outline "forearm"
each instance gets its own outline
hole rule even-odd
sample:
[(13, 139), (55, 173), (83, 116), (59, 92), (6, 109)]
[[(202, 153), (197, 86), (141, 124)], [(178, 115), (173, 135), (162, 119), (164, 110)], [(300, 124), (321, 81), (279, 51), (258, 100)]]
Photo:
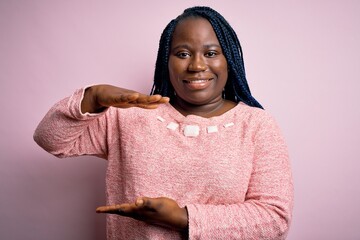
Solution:
[(242, 204), (224, 205), (189, 205), (187, 206), (189, 213), (189, 237), (192, 239), (260, 239), (275, 240), (285, 239), (288, 231), (291, 215), (290, 209), (284, 210), (279, 206), (274, 206), (258, 201), (249, 201)]
[[(101, 148), (92, 144), (91, 138), (94, 134), (91, 133), (89, 127), (96, 119), (96, 117), (92, 117), (82, 114), (79, 108), (82, 97), (83, 90), (78, 90), (70, 97), (64, 99), (54, 105), (45, 116), (39, 124), (34, 133), (34, 140), (44, 149), (55, 156), (62, 157), (66, 157), (87, 154), (101, 155)], [(99, 124), (95, 124), (97, 129), (90, 129), (92, 130), (99, 131)]]

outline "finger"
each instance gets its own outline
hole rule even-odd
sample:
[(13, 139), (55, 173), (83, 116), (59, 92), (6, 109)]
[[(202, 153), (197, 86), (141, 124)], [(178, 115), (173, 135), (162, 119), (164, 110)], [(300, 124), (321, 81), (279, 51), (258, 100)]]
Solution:
[(124, 108), (137, 107), (147, 109), (155, 109), (161, 104), (167, 103), (171, 100), (167, 97), (163, 97), (160, 95), (151, 95), (151, 96), (139, 94), (140, 93), (132, 93), (130, 94), (124, 94), (119, 97), (120, 98), (114, 99), (115, 103), (110, 105), (114, 106), (112, 107)]
[(169, 103), (170, 102), (170, 98), (168, 97), (163, 97), (157, 102), (160, 103)]
[(117, 211), (122, 208), (124, 204), (118, 204), (118, 205), (102, 206), (98, 207), (96, 210), (96, 212), (101, 213), (107, 213)]
[(129, 94), (113, 95), (106, 98), (99, 99), (99, 104), (103, 106), (110, 107), (110, 106), (122, 108), (124, 107), (128, 107), (125, 105), (128, 104), (130, 102), (134, 102), (139, 97), (139, 93), (131, 93)]
[(142, 204), (138, 206), (140, 206), (148, 211), (155, 212), (157, 211), (157, 208), (159, 204), (159, 202), (157, 198), (140, 197), (136, 202), (137, 203)]
[(119, 100), (121, 101), (118, 103), (124, 103), (136, 101), (139, 98), (140, 94), (135, 92), (134, 93), (124, 94), (121, 95)]
[(151, 103), (167, 103), (171, 100), (170, 99), (169, 97), (164, 97), (160, 95), (151, 95), (150, 97), (149, 95), (148, 102)]
[(136, 106), (142, 108), (147, 109), (154, 109), (158, 108), (159, 104), (140, 104), (142, 105), (138, 105)]
[(145, 95), (141, 95), (134, 101), (132, 103), (144, 104), (159, 103), (165, 103), (169, 102), (170, 99), (167, 97), (162, 97), (161, 95), (155, 94), (157, 95), (149, 95), (151, 96)]
[(152, 103), (153, 102), (157, 102), (159, 100), (159, 96), (154, 96), (156, 95), (151, 96), (145, 95), (141, 95), (134, 101), (133, 102), (133, 103), (144, 104)]
[(142, 207), (144, 205), (144, 201), (143, 198), (139, 198), (135, 201), (135, 205), (138, 207)]
[(150, 103), (154, 103), (160, 101), (162, 98), (162, 96), (158, 94), (154, 95), (150, 95), (148, 98), (148, 102)]
[(136, 204), (120, 204), (122, 205), (110, 206), (106, 206), (98, 207), (96, 210), (97, 213), (99, 213), (114, 214), (127, 217), (131, 217), (137, 219), (141, 219), (141, 215), (137, 206), (134, 205)]

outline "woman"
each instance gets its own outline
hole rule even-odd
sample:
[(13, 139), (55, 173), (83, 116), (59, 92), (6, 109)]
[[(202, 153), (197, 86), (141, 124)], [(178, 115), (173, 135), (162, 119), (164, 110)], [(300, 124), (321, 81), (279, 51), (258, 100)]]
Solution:
[(220, 14), (208, 7), (194, 7), (185, 10), (183, 14), (169, 23), (161, 36), (153, 86), (152, 95), (148, 96), (129, 90), (108, 85), (97, 85), (78, 90), (72, 96), (57, 103), (47, 114), (34, 133), (34, 140), (47, 151), (59, 157), (86, 155), (95, 155), (108, 160), (106, 181), (107, 205), (97, 208), (98, 213), (108, 213), (107, 228), (108, 239), (285, 239), (291, 218), (293, 193), (291, 173), (286, 146), (275, 122), (252, 96), (246, 80), (241, 48), (235, 32)]

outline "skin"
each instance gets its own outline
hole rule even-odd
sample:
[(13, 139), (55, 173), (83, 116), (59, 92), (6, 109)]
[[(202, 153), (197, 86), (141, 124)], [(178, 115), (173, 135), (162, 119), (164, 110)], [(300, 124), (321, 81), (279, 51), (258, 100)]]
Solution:
[(166, 97), (162, 97), (161, 95), (153, 95), (151, 96), (143, 94), (130, 90), (109, 85), (96, 85), (86, 89), (83, 100), (81, 104), (81, 111), (84, 113), (88, 112), (91, 113), (98, 113), (102, 111), (106, 108), (111, 106), (121, 108), (138, 107), (148, 109), (153, 109), (157, 108), (159, 104), (168, 103), (170, 98)]
[(220, 115), (234, 107), (236, 103), (222, 99), (222, 93), (228, 78), (227, 62), (215, 33), (211, 25), (206, 19), (198, 17), (190, 17), (180, 22), (174, 31), (169, 59), (169, 74), (171, 83), (176, 93), (176, 97), (173, 104), (176, 109), (184, 115), (192, 114), (204, 117), (211, 117)]
[(156, 198), (140, 197), (133, 203), (126, 203), (117, 205), (97, 207), (96, 212), (100, 213), (104, 213), (117, 214), (122, 216), (129, 217), (152, 224), (180, 231), (186, 231), (188, 227), (188, 219), (187, 212), (185, 208), (180, 208), (178, 204), (173, 200), (169, 198), (163, 197)]
[[(220, 115), (234, 107), (235, 103), (222, 99), (222, 92), (228, 77), (227, 66), (227, 62), (211, 24), (206, 19), (190, 17), (179, 22), (174, 32), (172, 42), (169, 59), (169, 68), (170, 80), (176, 92), (176, 97), (172, 103), (175, 108), (185, 116), (191, 114), (205, 117), (211, 117)], [(144, 197), (140, 197), (132, 203), (124, 203), (115, 205), (98, 207), (95, 212), (100, 213), (116, 214), (121, 216), (128, 217), (151, 224), (173, 229), (179, 231), (186, 231), (188, 227), (188, 217), (186, 208), (181, 208), (175, 200), (165, 197), (152, 198)], [(81, 106), (81, 112), (99, 113), (109, 106), (121, 108), (136, 107), (150, 109), (156, 109), (160, 104), (169, 103), (169, 98), (158, 95), (149, 96), (133, 91), (109, 85), (97, 85), (86, 89)]]

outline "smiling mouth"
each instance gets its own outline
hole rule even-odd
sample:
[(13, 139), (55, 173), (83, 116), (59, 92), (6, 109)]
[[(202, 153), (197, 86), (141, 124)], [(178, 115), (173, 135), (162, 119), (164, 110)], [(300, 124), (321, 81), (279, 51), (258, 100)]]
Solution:
[(189, 80), (183, 80), (185, 83), (194, 84), (206, 83), (207, 82), (211, 80), (212, 80), (212, 78), (210, 79), (203, 79)]
[(211, 84), (212, 80), (214, 80), (214, 78), (205, 79), (197, 78), (199, 79), (189, 78), (191, 79), (187, 79), (183, 80), (183, 82), (187, 89), (192, 90), (190, 91), (195, 91), (202, 90), (208, 88)]

